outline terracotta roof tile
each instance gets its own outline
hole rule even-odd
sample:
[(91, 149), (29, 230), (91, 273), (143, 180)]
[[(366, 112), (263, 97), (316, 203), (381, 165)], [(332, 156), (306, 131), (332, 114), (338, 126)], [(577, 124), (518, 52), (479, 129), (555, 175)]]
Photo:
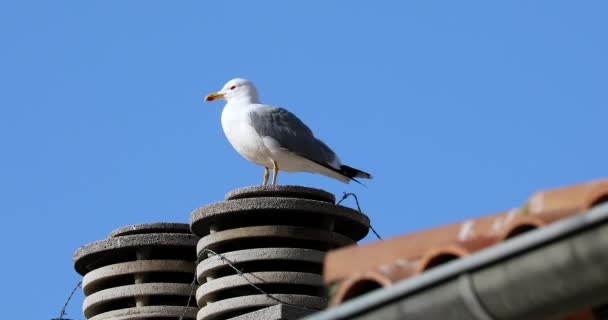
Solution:
[[(324, 270), (324, 280), (326, 284), (339, 284), (332, 301), (334, 305), (377, 288), (390, 286), (396, 282), (413, 276), (428, 269), (451, 260), (466, 256), (527, 231), (542, 227), (553, 222), (585, 211), (596, 204), (608, 200), (608, 180), (599, 180), (570, 186), (542, 191), (534, 193), (522, 207), (425, 230), (359, 246), (352, 246), (329, 252), (325, 259)], [(594, 319), (589, 311), (584, 310), (565, 319), (575, 320)]]
[(541, 191), (533, 194), (529, 199), (525, 207), (528, 213), (532, 215), (555, 211), (581, 212), (590, 208), (594, 205), (608, 199), (608, 180), (598, 180), (560, 188)]
[(325, 282), (330, 283), (348, 278), (354, 275), (360, 275), (369, 270), (401, 260), (415, 260), (419, 259), (430, 251), (440, 246), (450, 244), (480, 236), (498, 236), (503, 229), (492, 227), (498, 221), (509, 221), (511, 213), (504, 212), (496, 214), (462, 222), (456, 223), (384, 240), (360, 246), (352, 246), (339, 250), (331, 251), (325, 258), (324, 274)]

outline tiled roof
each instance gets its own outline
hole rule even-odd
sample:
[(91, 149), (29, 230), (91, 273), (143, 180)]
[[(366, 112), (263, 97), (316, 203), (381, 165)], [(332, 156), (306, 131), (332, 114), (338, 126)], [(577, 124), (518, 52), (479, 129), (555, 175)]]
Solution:
[[(373, 319), (396, 320), (404, 319), (471, 320), (503, 319), (508, 320), (535, 319), (606, 319), (608, 308), (608, 230), (608, 202), (603, 202), (586, 211), (494, 245), (469, 256), (435, 267), (430, 270), (396, 283), (390, 287), (378, 289), (329, 309), (309, 316), (306, 320), (368, 320)], [(367, 283), (365, 289), (374, 289), (373, 283)]]
[[(326, 256), (324, 267), (324, 282), (334, 290), (332, 304), (337, 304), (377, 288), (390, 286), (399, 281), (412, 277), (433, 267), (451, 260), (469, 255), (527, 231), (542, 227), (555, 221), (584, 212), (596, 204), (608, 200), (608, 180), (600, 180), (534, 193), (521, 207), (510, 210), (438, 227), (356, 247), (354, 246), (332, 251)], [(583, 311), (569, 319), (593, 319)]]

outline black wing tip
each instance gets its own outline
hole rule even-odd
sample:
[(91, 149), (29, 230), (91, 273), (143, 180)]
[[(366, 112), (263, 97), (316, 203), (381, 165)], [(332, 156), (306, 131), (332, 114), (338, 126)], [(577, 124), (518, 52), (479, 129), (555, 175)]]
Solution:
[(347, 177), (356, 182), (361, 183), (354, 178), (357, 178), (372, 179), (373, 177), (372, 175), (368, 173), (363, 171), (349, 166), (343, 165), (341, 165), (339, 172), (341, 174)]
[(340, 170), (335, 168), (326, 163), (310, 160), (347, 178), (346, 182), (353, 181), (357, 183), (366, 187), (367, 186), (355, 178), (373, 179), (373, 176), (371, 174), (349, 166), (343, 165), (340, 166)]

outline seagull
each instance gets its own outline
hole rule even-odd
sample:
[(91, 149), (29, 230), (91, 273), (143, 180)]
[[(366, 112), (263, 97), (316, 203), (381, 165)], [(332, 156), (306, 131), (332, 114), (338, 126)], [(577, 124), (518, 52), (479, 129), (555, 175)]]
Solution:
[(371, 174), (342, 164), (337, 155), (322, 141), (316, 138), (310, 128), (297, 117), (286, 109), (275, 106), (261, 104), (256, 87), (251, 81), (245, 79), (237, 78), (227, 82), (221, 90), (206, 96), (205, 101), (213, 101), (219, 99), (226, 99), (226, 104), (222, 112), (221, 121), (224, 132), (229, 142), (240, 155), (252, 162), (264, 167), (263, 187), (268, 184), (269, 174), (269, 168), (273, 169), (272, 185), (276, 185), (279, 170), (290, 172), (308, 172), (321, 174), (338, 180), (348, 184), (351, 180), (360, 183), (356, 178), (372, 179)]

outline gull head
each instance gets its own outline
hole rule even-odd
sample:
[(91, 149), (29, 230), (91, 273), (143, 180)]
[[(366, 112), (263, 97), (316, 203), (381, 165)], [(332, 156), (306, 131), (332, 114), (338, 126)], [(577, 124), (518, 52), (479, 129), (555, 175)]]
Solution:
[(255, 86), (251, 81), (245, 79), (238, 78), (228, 81), (220, 91), (212, 93), (206, 96), (205, 101), (212, 101), (220, 99), (223, 99), (227, 101), (227, 103), (259, 103), (259, 100), (257, 90)]

